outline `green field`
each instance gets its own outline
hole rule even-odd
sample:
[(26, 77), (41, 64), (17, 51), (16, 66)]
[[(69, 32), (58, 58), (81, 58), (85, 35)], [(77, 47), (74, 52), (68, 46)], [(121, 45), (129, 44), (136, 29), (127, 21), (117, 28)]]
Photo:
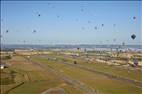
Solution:
[[(60, 62), (64, 62), (73, 64), (73, 61), (77, 61), (78, 64), (82, 66), (87, 67), (87, 68), (95, 70), (106, 73), (117, 76), (124, 77), (130, 79), (136, 80), (142, 82), (142, 75), (138, 75), (142, 73), (142, 71), (140, 70), (135, 70), (127, 69), (121, 66), (108, 65), (104, 63), (97, 63), (99, 62), (93, 63), (88, 63), (81, 59), (82, 58), (73, 59), (69, 57), (64, 58), (64, 56), (53, 56), (57, 58), (56, 62), (57, 61)], [(39, 61), (44, 61), (44, 59), (46, 63), (47, 59), (48, 58), (40, 57), (42, 58), (37, 58), (41, 60)], [(50, 57), (49, 55), (48, 57)]]
[[(54, 70), (61, 71), (61, 73), (65, 74), (69, 76), (74, 79), (76, 79), (83, 82), (89, 86), (93, 87), (95, 89), (99, 92), (103, 94), (140, 94), (142, 93), (142, 89), (134, 85), (123, 81), (119, 81), (114, 79), (111, 79), (105, 76), (97, 74), (81, 69), (71, 66), (66, 65), (61, 63), (57, 63), (56, 61), (50, 61), (46, 59), (48, 58), (36, 58), (38, 57), (34, 58), (36, 62), (37, 61), (43, 62), (43, 64), (49, 67), (52, 67)], [(96, 69), (100, 71), (100, 70), (104, 71), (107, 70), (106, 72), (110, 73), (110, 74), (112, 73), (108, 71), (115, 71), (114, 67), (113, 69), (112, 67), (111, 70), (103, 69), (100, 68), (102, 65)], [(126, 75), (127, 73), (122, 74), (123, 72), (123, 70), (121, 70), (120, 74), (116, 74), (119, 75), (121, 75), (126, 77), (131, 78), (131, 75), (130, 77)], [(141, 76), (132, 72), (132, 76), (134, 74), (138, 77), (135, 77), (136, 79), (140, 77)], [(90, 65), (86, 63), (87, 64), (83, 64), (83, 66), (87, 67), (92, 65)], [(94, 64), (92, 68), (95, 68), (93, 67), (97, 65), (95, 65)], [(108, 88), (108, 87), (112, 87), (113, 88)], [(109, 67), (111, 66), (106, 66)], [(125, 73), (125, 70), (124, 71)]]
[[(88, 63), (81, 57), (73, 58), (69, 56), (61, 55), (56, 54), (58, 53), (51, 53), (53, 54), (45, 55), (32, 55), (29, 61), (26, 56), (13, 56), (11, 60), (7, 60), (7, 64), (11, 64), (12, 65), (8, 68), (3, 70), (3, 76), (0, 78), (8, 78), (6, 79), (2, 79), (1, 87), (2, 93), (3, 94), (43, 94), (41, 93), (48, 94), (141, 94), (142, 92), (142, 87), (132, 83), (119, 79), (108, 77), (112, 75), (119, 77), (126, 78), (132, 80), (137, 81), (141, 83), (142, 81), (142, 71), (135, 69), (137, 70), (133, 70), (126, 68), (125, 68), (118, 66), (109, 65), (101, 63)], [(97, 71), (101, 73), (94, 72), (87, 70), (86, 68)], [(77, 64), (74, 64), (73, 61), (77, 61)], [(107, 76), (103, 74), (102, 73), (108, 74), (109, 76)], [(10, 73), (14, 73), (13, 77)]]
[[(4, 94), (36, 94), (40, 94), (40, 93), (45, 91), (51, 88), (62, 88), (64, 91), (69, 93), (70, 94), (72, 93), (70, 92), (74, 92), (74, 94), (84, 94), (81, 91), (75, 88), (71, 85), (67, 83), (63, 80), (58, 77), (51, 72), (47, 70), (46, 71), (43, 69), (35, 65), (31, 64), (23, 57), (19, 56), (14, 56), (12, 60), (8, 61), (8, 62), (12, 64), (14, 61), (14, 64), (9, 68), (3, 70), (8, 72), (11, 71), (15, 71), (16, 75), (13, 79), (14, 79), (14, 82), (9, 83), (11, 80), (10, 81), (6, 79), (2, 80), (3, 84), (4, 82), (9, 85), (2, 85), (1, 83), (1, 93)], [(22, 82), (24, 82), (24, 84), (20, 85), (18, 85)], [(56, 91), (57, 93), (57, 94), (61, 91)], [(6, 77), (6, 74), (3, 75)]]

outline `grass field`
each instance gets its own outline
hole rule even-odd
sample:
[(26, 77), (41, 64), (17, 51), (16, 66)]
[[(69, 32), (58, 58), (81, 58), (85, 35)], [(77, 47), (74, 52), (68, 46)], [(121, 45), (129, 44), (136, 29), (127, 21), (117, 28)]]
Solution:
[[(63, 94), (113, 94), (141, 94), (142, 92), (142, 87), (139, 87), (132, 83), (126, 82), (122, 80), (117, 79), (108, 77), (108, 76), (93, 72), (83, 69), (87, 68), (112, 75), (120, 76), (125, 78), (130, 79), (141, 82), (142, 81), (141, 76), (142, 78), (141, 72), (142, 73), (140, 70), (133, 70), (121, 67), (109, 65), (101, 63), (88, 63), (80, 57), (75, 58), (69, 57), (71, 56), (60, 55), (53, 53), (52, 54), (44, 55), (32, 55), (29, 61), (26, 56), (13, 56), (12, 59), (8, 60), (7, 63), (11, 66), (8, 68), (3, 70), (9, 74), (4, 73), (2, 77), (5, 78), (6, 76), (9, 80), (10, 78), (13, 80), (6, 81), (8, 80), (3, 80), (3, 82), (7, 81), (6, 82), (3, 86), (1, 83), (1, 89), (3, 90), (2, 94), (7, 94), (5, 93), (12, 94)], [(14, 75), (12, 79), (10, 73), (14, 73)], [(74, 64), (73, 61), (77, 61), (77, 64)], [(78, 67), (78, 66), (82, 66), (83, 68)], [(91, 92), (96, 92), (94, 93)]]
[[(62, 62), (71, 63), (73, 64), (73, 61), (77, 61), (79, 65), (80, 65), (91, 68), (92, 69), (94, 69), (98, 71), (107, 73), (113, 75), (124, 77), (130, 79), (136, 80), (142, 82), (142, 75), (138, 75), (142, 73), (142, 71), (140, 70), (135, 70), (137, 69), (131, 70), (133, 69), (127, 69), (121, 66), (107, 65), (109, 64), (101, 63), (97, 63), (99, 62), (93, 63), (88, 63), (81, 59), (80, 58), (74, 59), (68, 57), (64, 58), (64, 56), (58, 56), (55, 58), (58, 58), (58, 61)], [(46, 59), (45, 57), (44, 59)]]
[[(83, 82), (88, 85), (94, 88), (99, 92), (102, 94), (141, 94), (142, 92), (142, 88), (141, 88), (129, 83), (117, 80), (111, 79), (105, 76), (93, 73), (80, 69), (79, 69), (75, 67), (68, 66), (64, 64), (58, 63), (54, 61), (50, 61), (46, 59), (48, 58), (33, 58), (37, 60), (34, 61), (45, 62), (42, 64), (44, 64), (53, 68), (54, 68), (54, 70), (60, 71), (60, 72), (69, 76), (72, 78), (78, 79), (78, 80)], [(115, 70), (112, 67), (111, 71)], [(101, 68), (98, 68), (98, 70), (101, 70)], [(88, 65), (87, 64), (83, 65), (84, 66)], [(103, 69), (102, 71), (103, 71), (107, 69)], [(122, 73), (118, 74), (116, 75), (122, 75), (120, 74)], [(137, 78), (140, 76), (137, 74), (138, 77)], [(127, 78), (127, 75), (123, 75), (126, 76)], [(109, 72), (109, 71), (110, 70), (106, 71)], [(91, 66), (90, 64), (89, 67)], [(121, 71), (123, 71), (122, 69)], [(124, 71), (125, 73), (125, 70)], [(129, 76), (128, 77), (129, 79)]]
[[(15, 56), (14, 58), (7, 62), (11, 64), (11, 67), (7, 69), (6, 68), (6, 72), (8, 70), (15, 71), (16, 73), (14, 79), (14, 84), (8, 83), (11, 85), (1, 85), (1, 89), (3, 90), (2, 94), (6, 94), (8, 91), (8, 94), (39, 94), (47, 90), (52, 88), (53, 89), (59, 87), (57, 88), (62, 88), (64, 91), (69, 93), (70, 94), (73, 92), (75, 94), (84, 94), (81, 91), (75, 88), (71, 85), (67, 83), (63, 80), (57, 77), (51, 72), (46, 70), (46, 71), (38, 66), (34, 65), (30, 63), (23, 57), (19, 56)], [(24, 84), (19, 86), (20, 81), (21, 82), (24, 82)], [(57, 93), (57, 94), (61, 91), (56, 91)], [(6, 75), (5, 76), (6, 78)]]

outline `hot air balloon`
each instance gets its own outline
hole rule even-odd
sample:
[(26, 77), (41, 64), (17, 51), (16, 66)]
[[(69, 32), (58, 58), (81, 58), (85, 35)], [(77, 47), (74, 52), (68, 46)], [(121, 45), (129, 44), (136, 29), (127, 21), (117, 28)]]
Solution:
[(36, 11), (37, 12), (33, 12), (39, 17), (42, 15), (40, 13)]
[(133, 15), (133, 19), (136, 19), (135, 15), (134, 17)]
[(86, 48), (85, 47), (84, 52), (87, 52)]
[(113, 24), (113, 28), (115, 32), (116, 31), (116, 27), (115, 29), (116, 25), (117, 24)]
[(33, 33), (36, 33), (36, 30), (33, 30)]
[(78, 50), (80, 50), (79, 46), (77, 49)]
[(55, 8), (55, 6), (52, 6), (52, 8)]
[(6, 30), (6, 33), (10, 32), (8, 31), (10, 30)]
[(82, 13), (84, 10), (85, 9), (81, 9)]
[(58, 18), (61, 16), (57, 15), (57, 19)]
[(92, 22), (88, 20), (88, 24), (90, 24)]
[(117, 26), (115, 25), (117, 24), (113, 24), (113, 27)]
[(133, 40), (137, 37), (136, 36), (135, 34), (132, 34), (131, 37)]
[(109, 42), (109, 40), (105, 40), (108, 42)]
[(1, 19), (1, 22), (3, 22), (3, 19)]
[(77, 17), (76, 20), (77, 21), (78, 21)]
[(95, 26), (94, 29), (97, 30), (97, 26)]
[(36, 12), (37, 16), (40, 17), (42, 15), (38, 12)]
[(49, 5), (50, 5), (50, 3), (46, 3)]
[(102, 41), (98, 41), (100, 42), (101, 45), (102, 43)]
[(125, 46), (125, 42), (122, 42), (122, 46)]
[(86, 29), (84, 28), (86, 27), (81, 27), (82, 30)]
[(24, 45), (26, 41), (24, 39), (23, 41)]
[(117, 39), (113, 39), (113, 42), (117, 41), (115, 40)]

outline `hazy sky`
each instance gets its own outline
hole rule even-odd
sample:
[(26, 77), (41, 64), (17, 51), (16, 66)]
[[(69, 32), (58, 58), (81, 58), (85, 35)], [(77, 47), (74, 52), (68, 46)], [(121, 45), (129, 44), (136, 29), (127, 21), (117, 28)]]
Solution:
[[(140, 44), (142, 41), (142, 28), (141, 30), (142, 24), (141, 25), (142, 19), (141, 20), (142, 15), (142, 1), (86, 1), (1, 1), (1, 33), (2, 37), (1, 42), (7, 44), (24, 44), (24, 40), (26, 44), (121, 44), (123, 41), (126, 44)], [(135, 34), (136, 36), (135, 40), (131, 40), (131, 34)], [(36, 30), (35, 34), (32, 30)], [(10, 32), (6, 33), (6, 31), (7, 30)], [(137, 19), (133, 19), (134, 16)]]

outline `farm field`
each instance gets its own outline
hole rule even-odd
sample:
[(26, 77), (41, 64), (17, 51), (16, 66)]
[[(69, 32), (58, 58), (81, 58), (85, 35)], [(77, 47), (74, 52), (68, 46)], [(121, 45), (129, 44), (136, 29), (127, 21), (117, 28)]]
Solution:
[(15, 74), (14, 81), (13, 83), (9, 83), (4, 80), (6, 84), (2, 84), (1, 87), (1, 94), (34, 94), (39, 94), (49, 89), (54, 89), (47, 92), (53, 93), (51, 92), (57, 92), (54, 94), (58, 94), (64, 92), (68, 92), (70, 94), (73, 92), (75, 93), (73, 94), (83, 94), (81, 91), (75, 88), (71, 85), (66, 82), (60, 78), (59, 78), (51, 72), (47, 70), (45, 70), (38, 66), (30, 63), (30, 62), (25, 59), (25, 57), (21, 56), (15, 56), (10, 60), (9, 59), (8, 64), (11, 64), (10, 68), (4, 69), (3, 74), (1, 71), (1, 75), (2, 77), (2, 73), (6, 78), (6, 76), (5, 72), (8, 72), (13, 71)]
[[(128, 68), (120, 66), (110, 65), (103, 63), (96, 62), (94, 63), (89, 63), (89, 61), (85, 61), (82, 57), (84, 53), (80, 53), (81, 55), (75, 58), (74, 58), (69, 55), (58, 54), (60, 53), (58, 52), (53, 52), (49, 54), (47, 54), (25, 55), (13, 55), (11, 59), (7, 60), (5, 60), (6, 64), (11, 66), (1, 71), (1, 78), (4, 80), (1, 80), (1, 93), (4, 94), (141, 94), (142, 92), (142, 75), (139, 75), (142, 73), (141, 68)], [(7, 78), (7, 80), (6, 80), (2, 78)], [(76, 64), (73, 62), (76, 61)]]
[[(117, 80), (109, 78), (103, 75), (101, 75), (97, 73), (93, 73), (89, 71), (87, 71), (83, 69), (77, 68), (76, 66), (78, 65), (70, 66), (69, 65), (62, 63), (58, 63), (54, 61), (47, 61), (47, 59), (45, 58), (40, 58), (38, 59), (36, 56), (36, 61), (40, 60), (39, 61), (44, 63), (45, 65), (50, 67), (53, 68), (53, 69), (58, 71), (71, 77), (72, 78), (78, 79), (78, 80), (83, 82), (89, 86), (93, 87), (97, 91), (102, 91), (99, 93), (106, 94), (115, 94), (113, 93), (118, 94), (116, 93), (120, 94), (121, 91), (121, 94), (128, 94), (126, 93), (133, 94), (140, 94), (142, 91), (141, 87), (138, 87), (130, 83), (125, 82), (126, 81)], [(141, 76), (137, 75), (139, 79), (139, 77)], [(109, 87), (114, 87), (112, 88), (107, 88)], [(131, 92), (129, 91), (132, 90)], [(124, 85), (124, 81), (125, 83)]]
[[(81, 66), (94, 70), (105, 73), (112, 75), (118, 76), (130, 79), (140, 81), (138, 82), (142, 82), (142, 75), (138, 75), (142, 73), (141, 67), (140, 69), (136, 69), (128, 68), (121, 66), (110, 65), (103, 63), (96, 62), (94, 63), (88, 63), (83, 59), (79, 57), (75, 59), (71, 58), (72, 57), (67, 57), (63, 56), (59, 55), (61, 56), (54, 56), (54, 58), (57, 58), (59, 62), (63, 62), (67, 64), (73, 64), (73, 61), (77, 61), (78, 63), (77, 65)], [(45, 59), (47, 58), (42, 58)]]

